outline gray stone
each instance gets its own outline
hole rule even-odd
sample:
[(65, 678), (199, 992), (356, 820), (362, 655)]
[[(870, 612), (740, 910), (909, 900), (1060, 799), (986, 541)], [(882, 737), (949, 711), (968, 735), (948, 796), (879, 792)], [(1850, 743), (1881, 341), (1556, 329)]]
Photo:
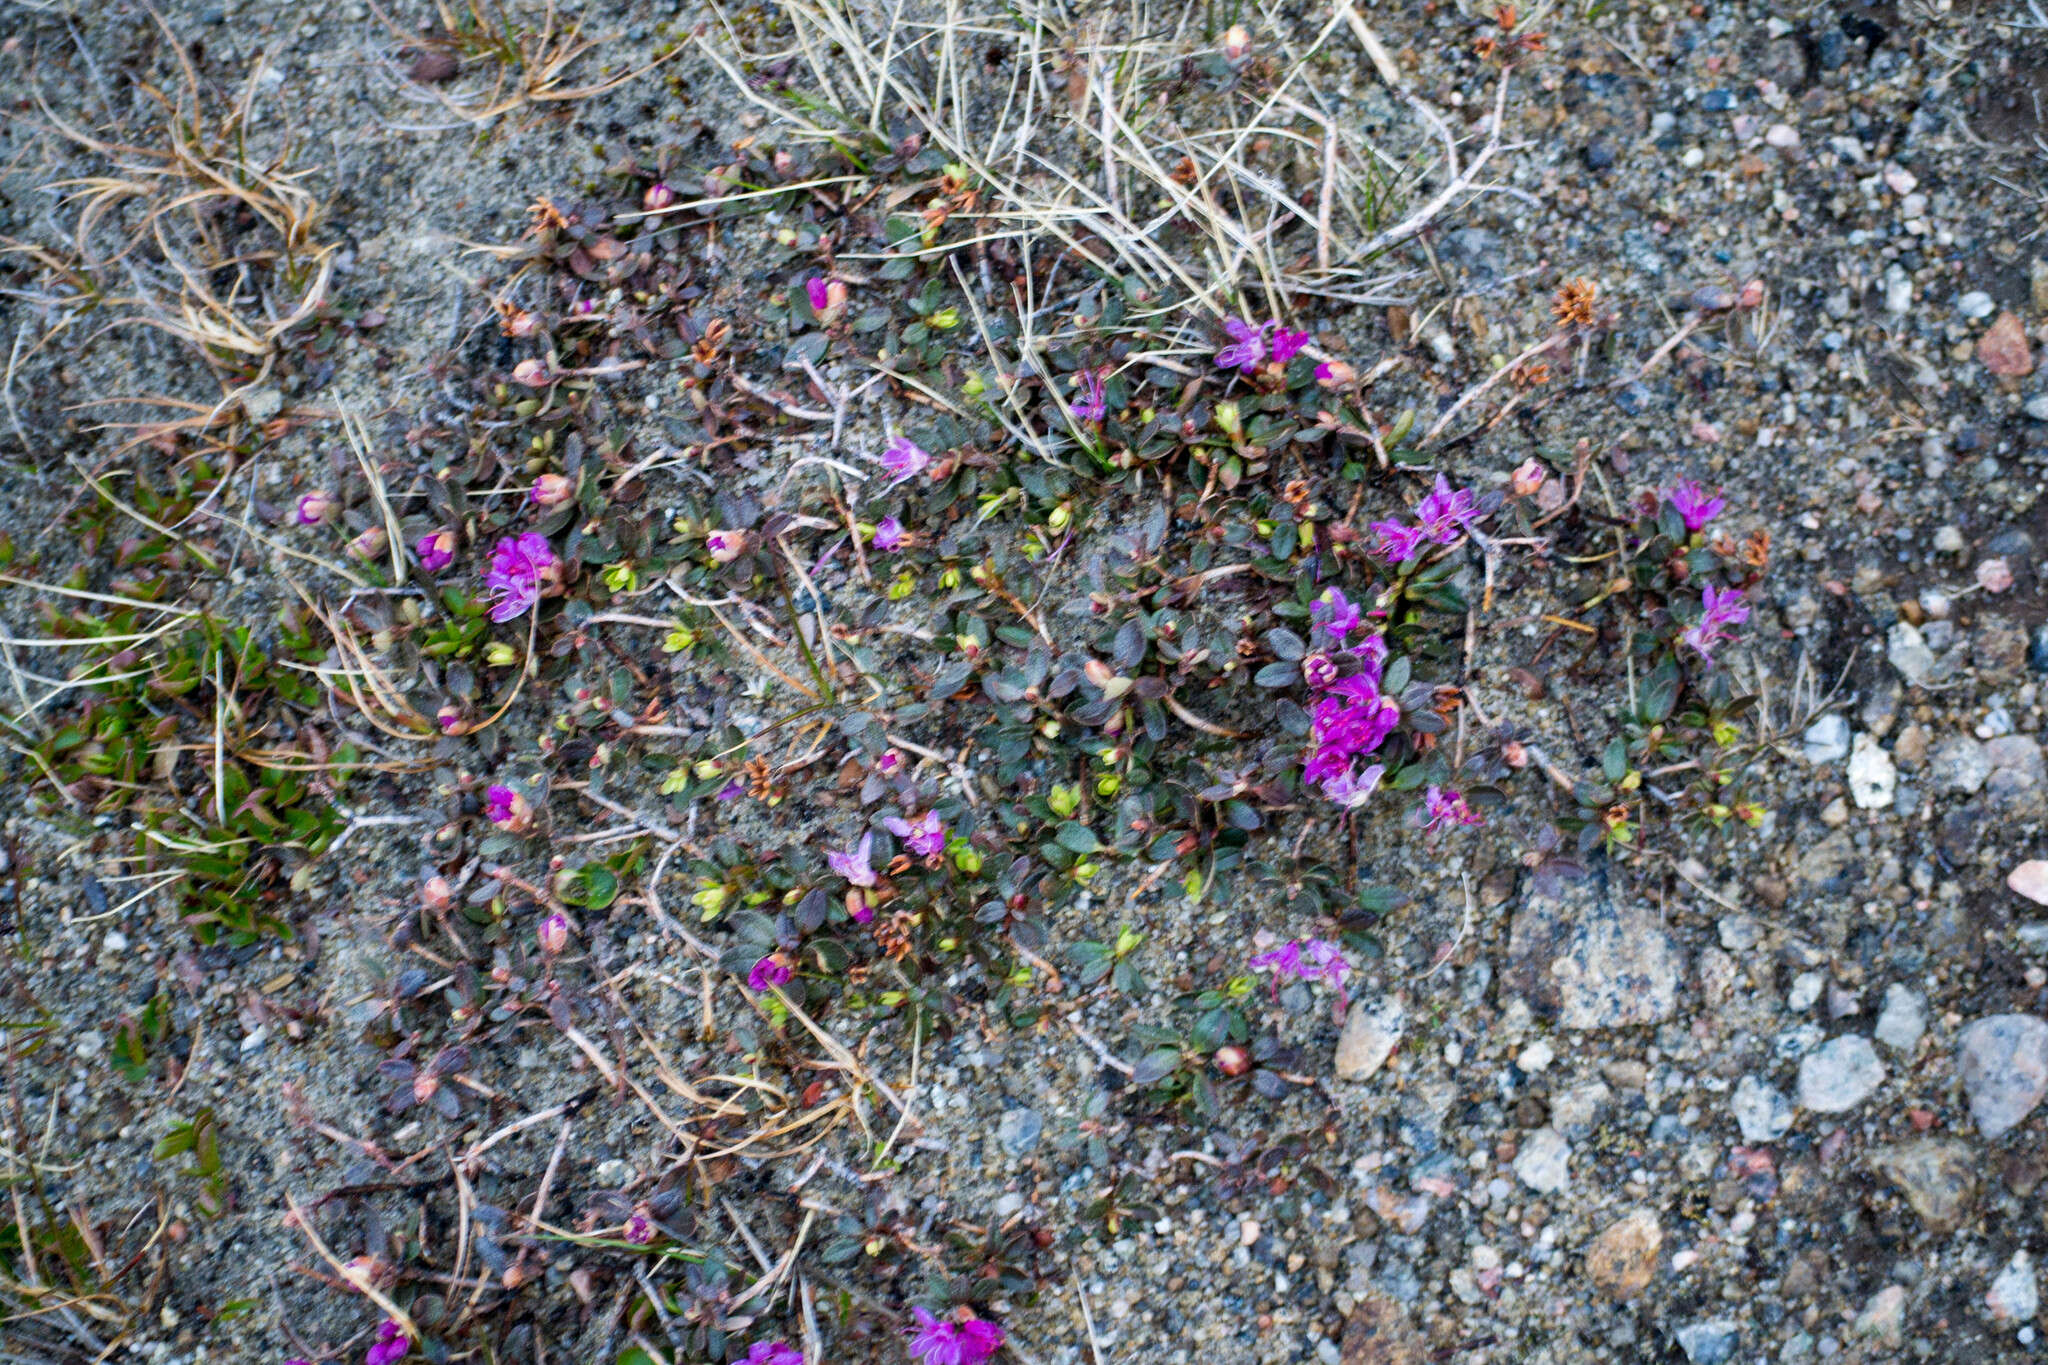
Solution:
[(1826, 982), (1824, 975), (1817, 971), (1808, 971), (1797, 974), (1785, 1000), (1787, 1010), (1794, 1013), (1802, 1013), (1810, 1009), (1820, 997)]
[(1994, 1319), (2001, 1322), (2018, 1323), (2031, 1321), (2039, 1310), (2039, 1291), (2036, 1273), (2029, 1253), (2023, 1247), (2015, 1252), (2007, 1265), (1993, 1281), (1985, 1299)]
[(1568, 1141), (1553, 1128), (1545, 1127), (1534, 1131), (1523, 1141), (1513, 1163), (1514, 1173), (1521, 1182), (1539, 1193), (1552, 1193), (1564, 1187), (1568, 1180), (1568, 1167), (1571, 1151)]
[(1931, 1232), (1942, 1235), (1954, 1231), (1966, 1221), (1976, 1196), (1976, 1157), (1968, 1144), (1957, 1140), (1924, 1138), (1880, 1149), (1870, 1156), (1871, 1169), (1898, 1188)]
[(1966, 1026), (1959, 1038), (1956, 1067), (1979, 1131), (1988, 1139), (1999, 1138), (2022, 1122), (2048, 1092), (2048, 1023), (2031, 1015), (2007, 1014), (1982, 1018)]
[(1984, 746), (1985, 756), (1993, 776), (2009, 774), (2018, 779), (2021, 786), (2039, 787), (2048, 776), (2048, 765), (2044, 765), (2042, 749), (2038, 741), (2029, 735), (2009, 734), (1990, 739)]
[(1993, 769), (1983, 744), (1967, 735), (1952, 735), (1937, 743), (1928, 755), (1928, 779), (1938, 790), (1974, 793), (1981, 789)]
[(1850, 744), (1850, 726), (1846, 716), (1831, 714), (1822, 717), (1807, 729), (1802, 738), (1803, 754), (1809, 763), (1817, 766), (1841, 760), (1848, 755)]
[(1894, 802), (1897, 783), (1897, 772), (1891, 756), (1871, 734), (1856, 734), (1847, 770), (1851, 796), (1858, 808), (1867, 810), (1889, 808)]
[(1962, 318), (1974, 321), (1990, 316), (1995, 309), (1994, 302), (1989, 294), (1980, 290), (1972, 290), (1960, 296), (1956, 302), (1956, 310)]
[(2024, 404), (2024, 410), (2027, 416), (2036, 421), (2048, 422), (2048, 391), (2028, 397)]
[(1738, 1325), (1733, 1318), (1716, 1318), (1682, 1327), (1676, 1334), (1677, 1342), (1691, 1365), (1723, 1365), (1734, 1357), (1738, 1341)]
[(1792, 1105), (1782, 1093), (1753, 1075), (1744, 1075), (1733, 1093), (1731, 1107), (1745, 1142), (1756, 1144), (1777, 1141), (1792, 1125), (1795, 1117)]
[(245, 413), (252, 422), (260, 424), (268, 422), (281, 413), (285, 400), (283, 393), (275, 387), (264, 386), (242, 393), (240, 402)]
[(1833, 1039), (1807, 1055), (1801, 1062), (1798, 1087), (1800, 1107), (1818, 1113), (1838, 1113), (1850, 1110), (1865, 1100), (1884, 1081), (1886, 1072), (1869, 1040), (1857, 1035), (1845, 1035)]
[(1004, 1150), (1014, 1157), (1023, 1157), (1034, 1149), (1043, 1135), (1044, 1118), (1033, 1109), (1020, 1107), (1006, 1110), (998, 1124), (997, 1137)]
[(1909, 685), (1921, 685), (1926, 683), (1937, 665), (1934, 653), (1927, 645), (1920, 631), (1910, 623), (1900, 621), (1891, 627), (1887, 636), (1887, 659)]
[(1900, 983), (1892, 983), (1886, 990), (1883, 1008), (1875, 1024), (1874, 1035), (1877, 1041), (1898, 1052), (1910, 1054), (1925, 1033), (1927, 1022), (1927, 1004), (1921, 994)]
[(1907, 1301), (1907, 1292), (1904, 1286), (1893, 1284), (1885, 1287), (1872, 1296), (1854, 1323), (1857, 1335), (1873, 1338), (1880, 1347), (1896, 1349), (1903, 1343), (1904, 1311)]
[(1756, 917), (1744, 914), (1734, 914), (1721, 917), (1716, 926), (1721, 947), (1732, 953), (1749, 951), (1763, 938), (1764, 926)]
[(1573, 887), (1562, 901), (1534, 894), (1527, 897), (1511, 923), (1507, 965), (1502, 974), (1503, 989), (1524, 999), (1538, 1014), (1551, 1015), (1565, 1028), (1598, 1030), (1660, 1023), (1675, 1014), (1683, 959), (1652, 907), (1631, 901), (1620, 905), (1603, 892)]
[(1337, 1044), (1334, 1065), (1335, 1076), (1340, 1080), (1365, 1080), (1377, 1072), (1399, 1042), (1405, 1018), (1404, 1008), (1397, 999), (1386, 997), (1372, 1000), (1361, 1000), (1352, 1006)]

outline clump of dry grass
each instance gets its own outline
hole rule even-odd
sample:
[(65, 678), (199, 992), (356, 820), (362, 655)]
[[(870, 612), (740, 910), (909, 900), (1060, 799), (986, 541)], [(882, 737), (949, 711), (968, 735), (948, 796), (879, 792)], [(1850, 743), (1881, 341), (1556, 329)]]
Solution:
[[(1346, 4), (1304, 38), (1283, 31), (1255, 36), (1247, 49), (1200, 30), (1204, 10), (1136, 3), (1084, 15), (1055, 4), (1024, 5), (983, 13), (849, 5), (842, 0), (792, 0), (780, 7), (793, 41), (780, 52), (745, 52), (727, 20), (728, 51), (706, 48), (746, 97), (794, 125), (799, 136), (847, 149), (864, 142), (886, 146), (905, 123), (987, 194), (977, 216), (989, 238), (1008, 238), (1025, 250), (1054, 251), (1138, 288), (1147, 314), (1282, 315), (1309, 302), (1384, 303), (1407, 272), (1388, 269), (1387, 253), (1484, 185), (1480, 176), (1502, 147), (1500, 102), (1467, 147), (1434, 109), (1405, 89), (1396, 93), (1416, 115), (1404, 147), (1381, 143), (1337, 110), (1329, 74), (1357, 64), (1348, 41), (1372, 36)], [(791, 70), (801, 62), (810, 86), (796, 98), (778, 98), (748, 72)]]

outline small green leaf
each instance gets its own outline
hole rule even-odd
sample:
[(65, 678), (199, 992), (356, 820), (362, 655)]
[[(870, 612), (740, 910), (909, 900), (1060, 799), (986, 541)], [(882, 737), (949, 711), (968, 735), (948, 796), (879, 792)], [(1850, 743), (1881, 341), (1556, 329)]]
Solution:
[(1101, 846), (1095, 834), (1087, 826), (1075, 821), (1066, 821), (1059, 826), (1055, 836), (1059, 845), (1073, 853), (1083, 855), (1095, 853)]

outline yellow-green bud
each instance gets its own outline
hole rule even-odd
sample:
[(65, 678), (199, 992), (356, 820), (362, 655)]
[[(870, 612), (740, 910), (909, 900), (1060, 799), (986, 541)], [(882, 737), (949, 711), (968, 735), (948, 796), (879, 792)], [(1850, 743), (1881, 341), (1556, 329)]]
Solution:
[(1234, 438), (1242, 436), (1241, 412), (1237, 404), (1231, 401), (1217, 403), (1214, 414), (1214, 420), (1217, 427)]
[(519, 656), (517, 651), (512, 645), (501, 642), (493, 642), (485, 648), (485, 660), (488, 665), (500, 667), (509, 666), (517, 662)]

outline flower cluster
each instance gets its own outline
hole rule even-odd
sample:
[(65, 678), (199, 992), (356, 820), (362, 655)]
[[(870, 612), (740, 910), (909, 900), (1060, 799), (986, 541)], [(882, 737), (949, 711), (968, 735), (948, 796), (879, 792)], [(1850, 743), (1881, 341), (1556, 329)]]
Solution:
[(1358, 760), (1378, 750), (1400, 721), (1399, 703), (1379, 691), (1387, 655), (1385, 637), (1368, 633), (1356, 645), (1345, 647), (1345, 639), (1363, 627), (1358, 609), (1339, 588), (1331, 587), (1311, 607), (1318, 649), (1302, 660), (1303, 677), (1322, 695), (1311, 708), (1311, 750), (1302, 770), (1305, 780), (1320, 785), (1328, 798), (1348, 807), (1360, 806), (1372, 795), (1384, 773), (1383, 765), (1358, 766)]
[(1335, 942), (1317, 938), (1308, 938), (1288, 943), (1279, 948), (1253, 956), (1247, 964), (1255, 970), (1270, 971), (1275, 996), (1284, 980), (1323, 981), (1333, 988), (1337, 995), (1340, 1007), (1349, 1006), (1344, 979), (1353, 970)]
[(491, 620), (500, 623), (511, 620), (534, 608), (546, 587), (560, 579), (560, 563), (546, 538), (538, 533), (529, 532), (500, 539), (494, 548), (490, 565), (485, 575), (486, 599), (492, 603)]
[(1391, 563), (1401, 563), (1414, 558), (1424, 541), (1448, 546), (1473, 529), (1482, 516), (1470, 488), (1453, 490), (1444, 476), (1439, 473), (1433, 490), (1416, 508), (1417, 523), (1412, 525), (1392, 520), (1373, 523), (1371, 529), (1379, 534), (1379, 543), (1374, 552)]
[(973, 1318), (962, 1321), (944, 1321), (920, 1306), (913, 1309), (917, 1324), (909, 1349), (912, 1356), (924, 1365), (981, 1365), (1001, 1348), (1004, 1338), (1003, 1330), (998, 1324), (984, 1319)]
[(1729, 628), (1746, 622), (1750, 614), (1741, 590), (1736, 588), (1720, 589), (1708, 584), (1703, 590), (1703, 611), (1698, 622), (1681, 633), (1682, 641), (1699, 653), (1710, 667), (1713, 663), (1713, 649), (1735, 638)]
[(928, 811), (917, 820), (907, 821), (898, 817), (890, 817), (883, 822), (893, 835), (904, 841), (905, 846), (911, 853), (921, 857), (931, 857), (943, 852), (946, 844), (946, 831), (936, 811)]
[(1304, 348), (1309, 338), (1307, 332), (1287, 330), (1273, 320), (1256, 326), (1236, 317), (1223, 319), (1222, 326), (1232, 342), (1216, 352), (1214, 359), (1219, 368), (1236, 369), (1245, 374), (1252, 373), (1269, 360), (1283, 366)]
[(750, 1347), (744, 1365), (805, 1365), (803, 1353), (782, 1340), (754, 1342)]

